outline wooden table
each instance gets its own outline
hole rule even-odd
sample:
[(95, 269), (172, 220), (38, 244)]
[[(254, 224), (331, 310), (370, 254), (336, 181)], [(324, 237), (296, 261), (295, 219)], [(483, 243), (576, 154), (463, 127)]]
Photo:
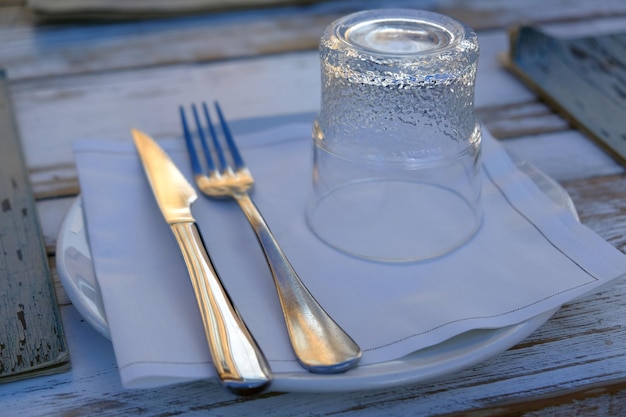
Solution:
[[(56, 235), (66, 211), (79, 191), (70, 143), (78, 138), (104, 138), (114, 141), (128, 141), (130, 126), (147, 127), (156, 139), (180, 136), (176, 105), (217, 97), (228, 111), (230, 119), (315, 111), (319, 104), (319, 65), (316, 49), (321, 30), (336, 17), (361, 8), (377, 7), (384, 2), (342, 1), (257, 10), (243, 10), (156, 20), (38, 25), (21, 0), (0, 0), (0, 65), (6, 69), (51, 264), (54, 270)], [(58, 283), (57, 291), (73, 365), (70, 372), (0, 385), (0, 414), (4, 416), (195, 415), (243, 416), (340, 415), (378, 416), (435, 415), (626, 415), (626, 282), (567, 305), (525, 341), (489, 361), (437, 381), (377, 391), (333, 394), (268, 393), (257, 398), (235, 398), (210, 381), (150, 390), (124, 390), (120, 383), (111, 343), (96, 332), (80, 316)], [(626, 3), (619, 1), (532, 0), (511, 2), (415, 1), (394, 1), (392, 5), (433, 9), (464, 20), (479, 32), (481, 54), (476, 96), (477, 110), (486, 127), (511, 150), (552, 176), (569, 192), (578, 209), (581, 221), (622, 251), (626, 253), (626, 174), (623, 168), (561, 118), (501, 66), (498, 56), (508, 50), (507, 28), (518, 23), (540, 22), (565, 35), (626, 29)]]

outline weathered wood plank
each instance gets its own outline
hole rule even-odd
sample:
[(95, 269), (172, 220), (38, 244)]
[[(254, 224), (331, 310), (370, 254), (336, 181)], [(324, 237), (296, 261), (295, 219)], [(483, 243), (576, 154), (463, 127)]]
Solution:
[[(619, 381), (609, 385), (591, 386), (579, 391), (571, 392), (567, 391), (554, 395), (536, 398), (531, 403), (509, 404), (495, 405), (486, 409), (463, 412), (464, 417), (496, 417), (515, 416), (524, 417), (557, 416), (567, 417), (572, 416), (590, 417), (605, 416), (620, 416), (626, 414), (626, 381)], [(446, 416), (459, 415), (454, 413)]]
[(621, 163), (626, 164), (626, 123), (622, 117), (626, 106), (626, 62), (622, 58), (626, 50), (626, 34), (622, 33), (569, 40), (563, 40), (549, 35), (532, 27), (525, 26), (512, 33), (510, 68), (534, 90), (574, 124), (612, 152)]
[(558, 132), (533, 135), (507, 139), (502, 141), (503, 146), (510, 152), (534, 165), (557, 181), (567, 181), (598, 176), (612, 175), (624, 172), (624, 168), (592, 141), (578, 131), (568, 130)]
[(122, 2), (113, 2), (106, 0), (57, 0), (53, 2), (46, 0), (27, 0), (26, 4), (37, 16), (47, 20), (64, 21), (70, 21), (79, 19), (86, 20), (131, 19), (174, 16), (184, 14), (193, 14), (211, 11), (220, 11), (233, 9), (254, 8), (261, 8), (279, 5), (287, 5), (308, 4), (315, 0), (181, 0), (174, 2), (166, 0), (152, 0), (148, 2), (141, 0), (126, 0)]
[(605, 239), (626, 254), (626, 174), (620, 174), (606, 177), (590, 178), (567, 182), (563, 184), (575, 203), (581, 221)]
[(0, 72), (0, 249), (0, 322), (2, 326), (0, 333), (0, 383), (67, 370), (69, 366), (69, 353), (57, 304), (47, 257), (44, 249), (33, 197), (23, 156), (6, 80), (4, 74)]
[[(338, 8), (346, 13), (367, 8), (388, 7), (432, 8), (464, 20), (469, 24), (481, 29), (501, 28), (522, 21), (534, 21), (541, 22), (566, 19), (571, 20), (583, 17), (588, 18), (611, 16), (625, 9), (619, 0), (603, 0), (602, 5), (562, 0), (527, 0), (510, 4), (498, 2), (480, 1), (461, 2), (454, 0), (400, 0), (388, 1), (384, 4), (371, 0), (359, 1), (341, 0), (334, 1), (335, 5), (322, 4), (323, 11), (329, 7), (333, 10)], [(58, 17), (63, 19), (63, 15), (74, 10), (103, 10), (101, 18), (105, 20), (112, 18), (134, 18), (144, 16), (177, 15), (185, 12), (184, 7), (194, 0), (187, 0), (179, 5), (173, 5), (169, 2), (163, 2), (163, 13), (155, 13), (160, 7), (160, 2), (126, 2), (117, 6), (106, 0), (70, 1), (65, 3), (74, 3), (65, 8), (39, 0), (32, 0), (33, 4), (39, 4), (39, 8), (51, 11), (59, 9)], [(219, 1), (195, 0), (196, 3), (208, 3), (217, 11), (239, 6), (240, 2), (252, 7), (266, 6), (271, 3), (304, 4), (325, 3), (321, 0), (286, 1), (278, 0), (252, 0), (222, 1), (222, 7), (215, 7)], [(3, 0), (7, 5), (30, 3), (26, 1), (15, 0)], [(193, 9), (189, 8), (189, 13), (198, 14), (202, 8)], [(91, 13), (88, 17), (98, 19), (97, 13)], [(124, 14), (125, 9), (130, 13)]]
[[(603, 19), (623, 15), (626, 11), (626, 5), (620, 0), (604, 0), (600, 2), (586, 2), (562, 0), (528, 0), (513, 2), (485, 1), (460, 1), (450, 0), (438, 3), (436, 7), (441, 11), (463, 21), (476, 28), (481, 30), (501, 28), (505, 28), (522, 23), (527, 24), (532, 23), (553, 24), (557, 22), (569, 22), (579, 20), (585, 22), (585, 26), (594, 25), (593, 20), (598, 18)], [(606, 25), (602, 25), (602, 30), (606, 30)]]
[(477, 113), (482, 122), (493, 135), (499, 139), (503, 139), (557, 132), (565, 131), (570, 129), (569, 123), (543, 103), (534, 100), (526, 102), (520, 102), (490, 106), (478, 107)]
[(0, 18), (0, 64), (7, 68), (10, 79), (15, 80), (156, 66), (221, 60), (277, 53), (282, 53), (317, 49), (318, 41), (324, 27), (337, 17), (364, 8), (389, 7), (395, 6), (432, 9), (461, 19), (477, 30), (505, 29), (518, 22), (548, 22), (587, 19), (591, 16), (613, 19), (617, 16), (626, 14), (626, 3), (619, 0), (605, 0), (601, 9), (593, 2), (570, 2), (566, 0), (529, 0), (522, 2), (461, 2), (450, 0), (427, 1), (423, 0), (398, 0), (386, 3), (362, 1), (344, 0), (318, 3), (304, 7), (283, 7), (260, 10), (219, 13), (137, 22), (112, 22), (91, 26), (83, 24), (32, 26), (31, 15), (22, 8), (3, 7), (2, 16), (11, 14), (14, 18)]

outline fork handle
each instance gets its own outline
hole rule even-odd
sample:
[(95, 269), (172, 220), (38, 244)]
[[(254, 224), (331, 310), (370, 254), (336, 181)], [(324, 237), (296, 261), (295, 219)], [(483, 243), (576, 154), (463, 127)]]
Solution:
[(239, 395), (250, 395), (260, 392), (270, 384), (272, 377), (270, 369), (263, 354), (238, 313), (222, 285), (207, 253), (201, 236), (195, 223), (191, 222), (171, 223), (171, 228), (179, 245), (187, 266), (200, 311), (212, 359), (220, 382), (230, 391)]
[(349, 335), (345, 333), (317, 302), (302, 282), (277, 242), (256, 206), (248, 194), (241, 192), (234, 196), (254, 229), (272, 273), (293, 349), (301, 365), (310, 372), (317, 373), (337, 373), (346, 371), (356, 365), (361, 356), (361, 350)]

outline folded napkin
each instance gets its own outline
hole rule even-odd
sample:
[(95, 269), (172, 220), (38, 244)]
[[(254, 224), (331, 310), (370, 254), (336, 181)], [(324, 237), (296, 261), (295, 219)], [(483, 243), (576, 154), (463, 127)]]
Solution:
[[(483, 135), (484, 222), (474, 239), (459, 249), (438, 259), (406, 264), (379, 263), (350, 257), (320, 242), (307, 227), (304, 212), (311, 179), (311, 125), (300, 122), (237, 137), (242, 151), (257, 181), (253, 197), (281, 245), (312, 294), (363, 349), (362, 365), (390, 361), (473, 329), (496, 328), (521, 323), (595, 290), (626, 273), (626, 256), (576, 221), (571, 212), (548, 199), (525, 174), (518, 170), (501, 146), (485, 131)], [(193, 291), (178, 247), (156, 204), (129, 134), (128, 143), (87, 140), (74, 144), (89, 241), (121, 378), (126, 387), (149, 387), (209, 377), (214, 374)], [(191, 207), (222, 280), (275, 372), (303, 373), (290, 348), (272, 278), (250, 226), (234, 202), (210, 200), (202, 197)], [(182, 138), (160, 142), (191, 183), (191, 173)]]

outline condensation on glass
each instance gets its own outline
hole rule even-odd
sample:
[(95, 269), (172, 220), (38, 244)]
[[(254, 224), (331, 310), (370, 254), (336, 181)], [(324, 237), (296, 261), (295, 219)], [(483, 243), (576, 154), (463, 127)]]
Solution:
[(474, 111), (474, 87), (479, 51), (476, 33), (462, 23), (443, 15), (418, 10), (384, 9), (355, 13), (339, 19), (326, 28), (320, 43), (320, 54), (322, 81), (321, 108), (313, 127), (314, 152), (313, 187), (307, 211), (309, 226), (321, 240), (342, 251), (372, 260), (398, 262), (419, 260), (440, 256), (460, 247), (472, 237), (480, 226), (482, 218), (480, 200), (481, 181), (480, 166), (481, 129)]

